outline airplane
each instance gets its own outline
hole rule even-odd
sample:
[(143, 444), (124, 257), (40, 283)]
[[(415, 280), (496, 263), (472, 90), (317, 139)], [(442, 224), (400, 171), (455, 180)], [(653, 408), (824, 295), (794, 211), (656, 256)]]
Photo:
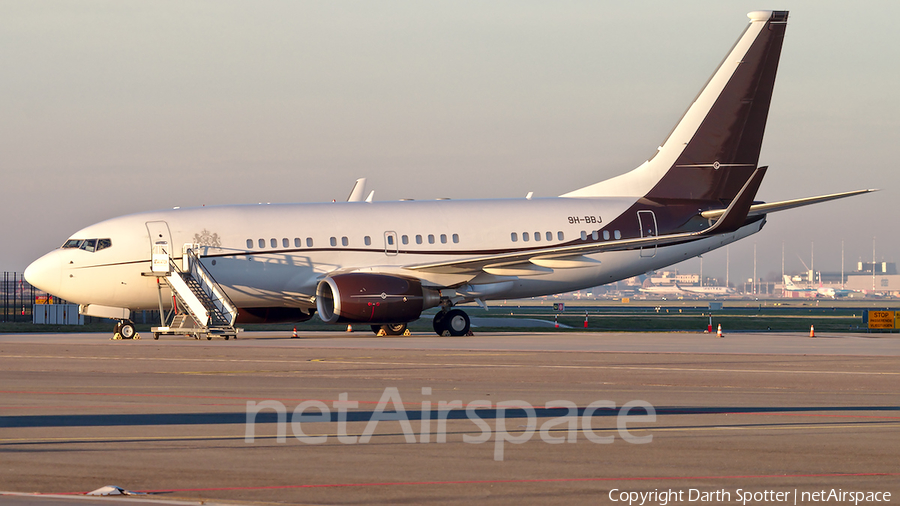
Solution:
[(820, 281), (820, 285), (817, 290), (817, 295), (824, 297), (829, 297), (835, 299), (841, 297), (845, 297), (849, 295), (855, 291), (853, 290), (836, 288), (832, 287), (824, 287)]
[(647, 280), (647, 285), (638, 289), (640, 292), (659, 295), (683, 295), (687, 293), (686, 290), (682, 289), (676, 282), (671, 285), (651, 285)]
[(812, 288), (803, 288), (796, 285), (793, 282), (790, 275), (783, 275), (785, 296), (788, 292), (795, 293), (802, 297), (815, 297), (819, 295), (818, 289)]
[(690, 294), (705, 296), (723, 296), (735, 294), (735, 289), (730, 287), (718, 286), (685, 286), (681, 289)]
[(156, 252), (176, 266), (194, 256), (237, 310), (233, 322), (301, 322), (317, 316), (329, 324), (366, 324), (392, 335), (401, 333), (427, 309), (440, 308), (431, 322), (437, 335), (465, 336), (470, 331), (469, 316), (457, 306), (491, 300), (534, 297), (590, 288), (656, 270), (708, 252), (761, 231), (769, 213), (875, 191), (861, 190), (769, 203), (754, 201), (767, 167), (757, 165), (788, 17), (788, 11), (753, 11), (741, 36), (670, 134), (649, 160), (627, 173), (551, 198), (374, 202), (361, 186), (355, 187), (348, 202), (214, 206), (153, 211), (113, 218), (76, 231), (63, 245), (34, 261), (23, 274), (37, 288), (78, 304), (83, 314), (116, 319), (122, 336), (133, 335), (132, 311), (160, 308), (174, 297), (161, 282), (170, 279), (156, 269)]
[(693, 297), (721, 296), (730, 295), (736, 291), (732, 288), (719, 286), (681, 286), (677, 282), (670, 285), (653, 285), (649, 284), (639, 289), (640, 292), (663, 295), (677, 295)]

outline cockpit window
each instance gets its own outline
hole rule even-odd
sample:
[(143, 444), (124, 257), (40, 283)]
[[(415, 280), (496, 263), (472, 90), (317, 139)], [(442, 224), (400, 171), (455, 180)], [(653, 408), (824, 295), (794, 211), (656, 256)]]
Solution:
[(94, 252), (111, 247), (112, 245), (111, 239), (107, 238), (102, 239), (70, 239), (61, 247), (64, 249), (81, 249), (90, 252)]

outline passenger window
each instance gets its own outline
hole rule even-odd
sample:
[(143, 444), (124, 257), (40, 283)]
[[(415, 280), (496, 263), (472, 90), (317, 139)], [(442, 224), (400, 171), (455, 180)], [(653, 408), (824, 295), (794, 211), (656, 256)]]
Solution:
[(297, 248), (301, 247), (301, 242), (300, 238), (294, 238), (294, 246)]
[(401, 239), (402, 244), (406, 245), (409, 244), (409, 240), (407, 235), (403, 235), (402, 234)]
[(564, 234), (562, 231), (558, 231), (557, 236), (557, 237), (559, 241), (563, 241), (564, 239)]
[(331, 237), (330, 239), (330, 243), (332, 247), (336, 246), (337, 245), (337, 241), (335, 237)]
[(416, 235), (416, 244), (422, 244), (423, 242), (422, 236), (420, 235)]
[(605, 240), (609, 240), (610, 236), (609, 231), (605, 230), (603, 232), (603, 239)]
[(446, 234), (442, 234), (441, 233), (440, 238), (442, 244), (446, 244), (447, 242), (447, 236)]
[(593, 241), (594, 239), (595, 241), (599, 239), (598, 231), (594, 230), (596, 231), (592, 231), (591, 236)]
[(523, 241), (528, 242), (530, 238), (529, 233), (527, 232), (523, 232), (522, 237)]
[(309, 238), (306, 238), (306, 243), (307, 247), (313, 247), (313, 240), (311, 237), (307, 237)]
[(265, 249), (265, 240), (260, 238), (258, 241), (259, 248), (263, 249), (264, 247)]
[(453, 243), (459, 243), (459, 238), (458, 234), (454, 233), (452, 236), (452, 239)]
[(97, 246), (97, 251), (99, 251), (103, 249), (108, 248), (112, 246), (111, 241), (112, 240), (107, 238), (105, 239), (98, 239)]
[(341, 240), (342, 246), (343, 246), (347, 247), (349, 242), (347, 237), (345, 235)]
[(371, 244), (371, 240), (370, 236), (365, 236), (364, 239), (364, 243), (366, 246), (370, 246)]
[(394, 244), (394, 236), (392, 235), (387, 235), (385, 236), (386, 238), (387, 244), (393, 246)]
[(547, 231), (545, 235), (546, 240), (548, 241), (552, 241), (552, 233), (549, 231)]
[(271, 238), (270, 240), (270, 244), (272, 248), (277, 248), (277, 242), (275, 238)]
[(511, 235), (511, 240), (512, 242), (516, 242), (518, 241), (518, 237), (516, 232), (512, 232)]
[(283, 238), (282, 240), (283, 248), (288, 248), (289, 246), (289, 241), (287, 238)]
[(430, 244), (434, 244), (435, 242), (435, 238), (433, 234), (429, 234), (428, 237), (428, 243)]
[(621, 233), (619, 230), (615, 230), (614, 232), (614, 236), (616, 240), (621, 239)]
[(534, 235), (534, 239), (535, 241), (539, 241), (541, 240), (541, 236), (540, 232), (535, 232)]
[(253, 243), (252, 239), (248, 239), (247, 238), (246, 243), (248, 249), (253, 249)]

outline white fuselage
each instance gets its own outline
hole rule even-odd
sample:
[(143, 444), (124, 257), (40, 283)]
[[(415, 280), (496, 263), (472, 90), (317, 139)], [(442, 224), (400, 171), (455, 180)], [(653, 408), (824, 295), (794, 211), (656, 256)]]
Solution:
[[(764, 220), (747, 225), (736, 232), (648, 250), (633, 250), (598, 253), (588, 257), (599, 262), (591, 266), (548, 269), (529, 275), (500, 275), (486, 273), (443, 274), (408, 270), (408, 266), (552, 246), (581, 240), (583, 231), (589, 241), (594, 230), (603, 241), (603, 223), (611, 223), (636, 202), (633, 198), (553, 198), (545, 199), (460, 200), (254, 205), (191, 208), (141, 213), (111, 219), (79, 230), (70, 239), (109, 238), (112, 246), (93, 252), (75, 248), (53, 250), (30, 266), (29, 278), (51, 293), (75, 303), (120, 307), (136, 310), (158, 308), (157, 278), (141, 274), (150, 272), (151, 244), (164, 240), (177, 258), (184, 243), (200, 244), (204, 264), (238, 307), (286, 307), (313, 308), (317, 283), (326, 275), (341, 272), (375, 272), (418, 277), (426, 287), (461, 287), (483, 300), (530, 297), (581, 289), (613, 282), (691, 258), (761, 230)], [(607, 230), (611, 241), (616, 238), (616, 230)]]

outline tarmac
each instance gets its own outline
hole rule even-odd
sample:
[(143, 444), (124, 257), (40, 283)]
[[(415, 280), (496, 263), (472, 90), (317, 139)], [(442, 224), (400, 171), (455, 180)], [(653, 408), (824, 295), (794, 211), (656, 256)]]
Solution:
[[(375, 339), (370, 332), (302, 332), (296, 340), (287, 332), (252, 332), (230, 341), (171, 338), (112, 341), (104, 334), (0, 334), (0, 492), (2, 504), (196, 503), (247, 504), (523, 504), (723, 504), (853, 504), (854, 497), (895, 503), (900, 497), (900, 390), (900, 334), (850, 334), (728, 333), (722, 338), (700, 333), (477, 333), (475, 337), (443, 338), (426, 334)], [(119, 499), (89, 498), (83, 494), (111, 484), (139, 494)]]

